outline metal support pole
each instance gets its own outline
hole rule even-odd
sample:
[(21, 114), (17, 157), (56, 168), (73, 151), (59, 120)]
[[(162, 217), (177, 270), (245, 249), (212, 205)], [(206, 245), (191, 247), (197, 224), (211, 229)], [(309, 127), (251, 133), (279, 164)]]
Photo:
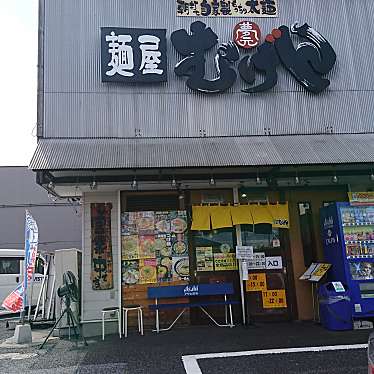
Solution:
[(28, 321), (30, 321), (32, 305), (33, 294), (34, 280), (35, 273), (34, 273), (31, 279), (31, 290), (30, 295), (28, 299), (28, 318), (27, 316)]
[[(239, 264), (239, 268), (238, 266), (239, 271), (240, 287), (241, 296), (242, 314), (243, 324), (246, 325), (246, 321), (245, 302), (245, 298), (243, 280), (242, 266), (242, 262), (238, 260)], [(236, 240), (238, 246), (242, 245), (241, 229), (240, 225), (235, 225), (236, 231)], [(238, 204), (239, 202), (239, 195), (238, 188), (234, 186), (233, 190), (234, 204)]]
[[(42, 283), (38, 298), (37, 304), (34, 315), (34, 321), (36, 321), (40, 306), (42, 300), (41, 300), (44, 294), (44, 289), (46, 285), (46, 281), (47, 277), (48, 267), (49, 263), (46, 261), (45, 263), (43, 277)], [(43, 304), (44, 306), (44, 302), (43, 300)]]

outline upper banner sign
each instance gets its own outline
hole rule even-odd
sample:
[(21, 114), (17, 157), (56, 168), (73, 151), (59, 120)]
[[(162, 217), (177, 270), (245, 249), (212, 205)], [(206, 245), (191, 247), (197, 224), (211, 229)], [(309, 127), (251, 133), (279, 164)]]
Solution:
[(370, 191), (372, 192), (349, 192), (348, 194), (349, 200), (351, 205), (374, 205), (374, 192)]
[(101, 42), (102, 82), (163, 82), (167, 80), (166, 29), (143, 29), (127, 28), (105, 27), (101, 29)]
[(176, 0), (177, 6), (177, 16), (190, 16), (194, 17), (198, 16), (205, 17), (263, 17), (278, 17), (278, 0), (196, 0), (192, 1), (188, 0)]

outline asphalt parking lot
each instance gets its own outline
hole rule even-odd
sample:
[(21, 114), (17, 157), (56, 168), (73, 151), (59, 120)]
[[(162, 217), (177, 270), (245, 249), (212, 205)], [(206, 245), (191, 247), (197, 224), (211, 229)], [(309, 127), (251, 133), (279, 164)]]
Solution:
[[(127, 339), (120, 339), (115, 335), (108, 336), (103, 343), (99, 338), (88, 339), (89, 347), (79, 343), (78, 348), (73, 341), (56, 339), (50, 341), (41, 352), (38, 347), (6, 348), (0, 343), (0, 373), (19, 373), (23, 372), (52, 374), (89, 373), (160, 374), (171, 373), (175, 374), (260, 373), (356, 373), (367, 373), (366, 349), (362, 345), (366, 343), (370, 330), (362, 330), (342, 332), (331, 332), (314, 323), (282, 323), (278, 324), (260, 324), (248, 327), (239, 326), (232, 329), (209, 326), (179, 328), (158, 335), (148, 330), (144, 336), (138, 335), (135, 331), (131, 331)], [(308, 347), (337, 346), (344, 346), (337, 350), (321, 352), (309, 352), (308, 348), (302, 352), (293, 352), (247, 355), (241, 355), (243, 351), (247, 352)], [(186, 370), (182, 357), (188, 357), (196, 362), (195, 372)], [(12, 336), (14, 332), (8, 331), (2, 323), (0, 329), (0, 339), (3, 343), (7, 337)], [(234, 352), (240, 356), (229, 357), (216, 357), (217, 353), (230, 355)], [(202, 355), (210, 354), (209, 358), (198, 358)], [(19, 355), (14, 358), (8, 354)]]

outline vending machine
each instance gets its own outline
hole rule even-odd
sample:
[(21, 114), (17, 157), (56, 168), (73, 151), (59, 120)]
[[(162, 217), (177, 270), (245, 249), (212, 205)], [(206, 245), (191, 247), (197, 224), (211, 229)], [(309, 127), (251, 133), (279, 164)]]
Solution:
[(335, 203), (321, 209), (321, 224), (325, 258), (332, 266), (328, 274), (330, 281), (339, 281), (346, 285), (350, 293), (352, 308), (352, 316), (355, 318), (374, 316), (374, 206), (363, 205), (361, 206), (354, 206), (347, 203)]

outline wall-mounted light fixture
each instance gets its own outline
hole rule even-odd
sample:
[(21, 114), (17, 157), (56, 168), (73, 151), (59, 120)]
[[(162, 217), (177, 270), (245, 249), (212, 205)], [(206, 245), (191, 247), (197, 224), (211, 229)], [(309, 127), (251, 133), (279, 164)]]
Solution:
[(133, 189), (137, 189), (138, 185), (136, 177), (134, 177), (132, 182), (131, 183), (131, 188)]
[(211, 176), (209, 181), (209, 185), (213, 186), (217, 183), (216, 182), (213, 176)]
[(56, 202), (58, 199), (58, 197), (53, 195), (49, 193), (48, 194), (48, 198), (49, 198), (54, 202)]
[(90, 184), (90, 189), (92, 190), (96, 190), (98, 185), (96, 181), (94, 179)]
[(173, 177), (171, 182), (171, 186), (172, 188), (176, 188), (177, 186), (177, 182), (175, 178), (176, 177)]
[(260, 177), (258, 172), (257, 171), (256, 184), (258, 185), (262, 184), (262, 181)]
[(332, 180), (331, 178), (332, 183), (337, 184), (339, 181), (338, 176), (335, 174), (337, 173), (335, 173), (332, 178)]

